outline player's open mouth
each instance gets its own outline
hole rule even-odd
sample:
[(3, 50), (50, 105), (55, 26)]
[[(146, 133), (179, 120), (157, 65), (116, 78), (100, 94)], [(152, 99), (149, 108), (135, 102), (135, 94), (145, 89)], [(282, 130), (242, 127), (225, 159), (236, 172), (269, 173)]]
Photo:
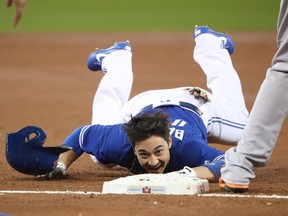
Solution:
[(152, 166), (147, 166), (147, 171), (150, 173), (159, 173), (159, 171), (162, 167), (162, 164), (159, 164), (159, 165), (151, 167)]

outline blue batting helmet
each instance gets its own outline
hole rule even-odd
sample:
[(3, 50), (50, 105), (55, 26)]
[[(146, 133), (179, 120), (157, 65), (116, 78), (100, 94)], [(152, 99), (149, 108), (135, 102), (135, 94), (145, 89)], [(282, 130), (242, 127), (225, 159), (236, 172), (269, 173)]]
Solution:
[(42, 175), (51, 172), (55, 167), (58, 160), (59, 155), (73, 148), (64, 145), (52, 147), (45, 147), (41, 146), (46, 142), (46, 134), (41, 128), (34, 126), (28, 126), (15, 133), (8, 133), (6, 137), (6, 157), (9, 164), (16, 170), (22, 173), (30, 175)]

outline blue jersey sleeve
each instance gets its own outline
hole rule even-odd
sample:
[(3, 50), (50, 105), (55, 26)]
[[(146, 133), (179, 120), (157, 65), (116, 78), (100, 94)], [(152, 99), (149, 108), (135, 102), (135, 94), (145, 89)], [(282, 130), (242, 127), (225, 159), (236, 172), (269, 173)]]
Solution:
[(207, 167), (213, 174), (215, 178), (214, 182), (218, 182), (218, 181), (221, 176), (221, 171), (220, 173), (221, 168), (225, 165), (225, 161), (224, 154), (216, 158), (212, 162), (202, 165), (203, 166)]
[(79, 137), (80, 133), (84, 126), (80, 127), (76, 129), (64, 140), (64, 144), (73, 148), (73, 150), (77, 157), (81, 156), (83, 153), (84, 152), (81, 148), (79, 142)]
[(101, 125), (93, 125), (87, 126), (83, 128), (80, 134), (80, 146), (86, 153), (94, 155), (99, 162), (105, 164), (112, 163), (120, 165), (129, 168), (132, 164), (135, 158), (132, 146), (125, 133), (122, 129), (121, 124), (116, 125), (109, 125), (105, 126)]

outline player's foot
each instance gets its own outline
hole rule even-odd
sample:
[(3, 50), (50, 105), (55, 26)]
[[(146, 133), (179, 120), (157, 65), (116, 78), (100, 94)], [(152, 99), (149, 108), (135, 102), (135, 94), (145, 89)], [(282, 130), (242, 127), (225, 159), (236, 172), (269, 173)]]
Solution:
[(230, 55), (234, 52), (234, 44), (230, 36), (224, 33), (220, 33), (213, 30), (207, 26), (199, 26), (199, 28), (196, 24), (194, 34), (194, 38), (198, 37), (199, 35), (206, 34), (210, 34), (215, 36), (222, 40), (222, 48), (224, 48), (228, 51)]
[(91, 53), (89, 57), (88, 58), (87, 63), (86, 63), (88, 68), (92, 71), (97, 71), (102, 70), (102, 62), (105, 57), (111, 53), (115, 51), (124, 50), (131, 51), (131, 47), (129, 41), (125, 41), (127, 42), (114, 42), (116, 43), (112, 46), (106, 49), (97, 50)]
[(222, 180), (222, 178), (220, 178), (219, 181), (219, 185), (222, 190), (227, 192), (242, 193), (247, 191), (249, 187), (249, 185), (245, 185), (233, 184), (227, 183)]

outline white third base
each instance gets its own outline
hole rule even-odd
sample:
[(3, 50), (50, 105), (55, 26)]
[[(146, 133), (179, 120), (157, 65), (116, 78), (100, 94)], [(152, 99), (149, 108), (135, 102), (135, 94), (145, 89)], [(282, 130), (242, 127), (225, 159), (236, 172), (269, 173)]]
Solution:
[(192, 195), (209, 191), (209, 184), (208, 180), (204, 179), (196, 179), (190, 178), (186, 176), (177, 175), (157, 174), (140, 174), (131, 176), (123, 177), (113, 180), (104, 182), (102, 192), (104, 194), (159, 194), (188, 195)]

